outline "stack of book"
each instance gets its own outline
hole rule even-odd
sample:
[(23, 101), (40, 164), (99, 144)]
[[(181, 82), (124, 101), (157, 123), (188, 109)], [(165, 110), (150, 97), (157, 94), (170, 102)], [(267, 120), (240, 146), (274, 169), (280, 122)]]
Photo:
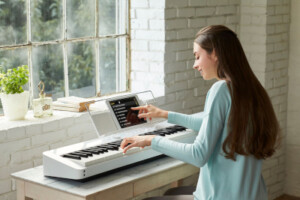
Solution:
[(90, 104), (94, 103), (94, 100), (89, 100), (84, 98), (73, 96), (71, 96), (69, 97), (58, 98), (56, 102), (55, 100), (53, 103), (53, 109), (57, 110), (70, 111), (77, 112), (81, 112), (86, 111), (86, 109), (85, 105), (87, 104), (88, 108)]

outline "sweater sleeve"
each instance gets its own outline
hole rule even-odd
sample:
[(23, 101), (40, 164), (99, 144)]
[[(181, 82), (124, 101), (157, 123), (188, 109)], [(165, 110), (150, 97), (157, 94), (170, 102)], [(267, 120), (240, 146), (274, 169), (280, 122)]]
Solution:
[(229, 108), (230, 102), (230, 98), (226, 92), (223, 87), (218, 87), (213, 89), (208, 96), (203, 115), (201, 127), (198, 135), (195, 140), (193, 144), (186, 144), (169, 140), (169, 139), (157, 136), (152, 140), (151, 146), (153, 149), (172, 157), (178, 159), (196, 166), (200, 167), (204, 166), (207, 162), (210, 156), (214, 150), (216, 144), (223, 130), (227, 113)]
[(204, 115), (204, 112), (201, 112), (196, 114), (190, 115), (173, 112), (169, 112), (168, 115), (168, 122), (174, 124), (180, 125), (198, 132), (200, 129)]

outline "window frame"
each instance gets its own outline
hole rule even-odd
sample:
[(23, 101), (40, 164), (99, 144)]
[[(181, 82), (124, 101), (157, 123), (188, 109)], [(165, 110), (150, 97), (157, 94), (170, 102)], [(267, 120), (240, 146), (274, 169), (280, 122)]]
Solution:
[[(37, 42), (32, 42), (31, 25), (31, 0), (25, 0), (26, 5), (27, 17), (27, 25), (26, 29), (27, 33), (27, 43), (23, 44), (5, 45), (0, 45), (0, 50), (13, 50), (21, 48), (27, 48), (28, 57), (29, 77), (30, 106), (32, 105), (33, 95), (33, 79), (32, 52), (34, 47), (45, 45), (58, 44), (62, 44), (63, 48), (63, 57), (64, 79), (64, 87), (65, 97), (69, 96), (69, 91), (68, 62), (68, 58), (67, 45), (72, 42), (76, 43), (77, 42), (94, 41), (95, 55), (96, 63), (95, 69), (96, 91), (96, 96), (103, 96), (100, 92), (100, 71), (99, 69), (100, 65), (99, 42), (104, 39), (108, 39), (111, 38), (115, 39), (120, 38), (125, 38), (126, 42), (124, 50), (120, 55), (118, 53), (119, 47), (117, 51), (116, 62), (117, 63), (116, 70), (116, 92), (112, 94), (128, 92), (130, 91), (130, 86), (129, 82), (130, 78), (130, 14), (130, 0), (116, 0), (116, 29), (119, 30), (118, 17), (125, 15), (125, 22), (122, 26), (126, 32), (122, 34), (99, 35), (99, 1), (95, 0), (95, 31), (94, 36), (83, 37), (75, 38), (67, 38), (67, 0), (62, 0), (62, 32), (62, 39), (56, 40)], [(119, 61), (124, 54), (126, 56), (126, 60), (125, 69), (121, 69), (118, 68)], [(120, 75), (119, 70), (124, 74), (124, 70), (125, 70), (125, 78), (120, 79)], [(119, 16), (120, 6), (122, 6), (122, 12), (126, 11)], [(104, 96), (111, 95), (111, 94), (107, 94)], [(119, 91), (121, 87), (123, 90)]]

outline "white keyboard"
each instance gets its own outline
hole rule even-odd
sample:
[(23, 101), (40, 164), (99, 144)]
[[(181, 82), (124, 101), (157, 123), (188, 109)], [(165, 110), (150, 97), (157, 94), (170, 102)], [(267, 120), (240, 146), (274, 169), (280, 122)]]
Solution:
[(139, 148), (135, 147), (128, 150), (126, 154), (123, 154), (123, 150), (120, 148), (120, 144), (123, 138), (135, 135), (159, 135), (175, 141), (186, 143), (192, 143), (196, 137), (196, 133), (192, 130), (170, 124), (164, 122), (160, 124), (160, 129), (152, 128), (142, 129), (143, 133), (140, 129), (116, 133), (109, 137), (100, 138), (64, 147), (44, 152), (43, 154), (44, 174), (46, 176), (74, 179), (79, 180), (84, 179), (129, 165), (149, 159), (162, 155), (162, 154), (151, 149), (151, 147)]

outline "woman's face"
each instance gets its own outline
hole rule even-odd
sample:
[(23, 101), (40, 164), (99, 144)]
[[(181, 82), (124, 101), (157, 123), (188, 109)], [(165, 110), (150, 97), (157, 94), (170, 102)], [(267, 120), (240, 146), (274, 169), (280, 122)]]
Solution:
[(208, 54), (205, 50), (201, 48), (199, 44), (195, 43), (194, 44), (194, 48), (193, 48), (195, 59), (194, 65), (193, 68), (199, 71), (204, 80), (208, 80), (215, 79), (213, 78), (219, 79), (217, 75), (217, 67), (218, 61), (216, 56), (215, 55), (215, 51), (214, 51), (210, 54)]

